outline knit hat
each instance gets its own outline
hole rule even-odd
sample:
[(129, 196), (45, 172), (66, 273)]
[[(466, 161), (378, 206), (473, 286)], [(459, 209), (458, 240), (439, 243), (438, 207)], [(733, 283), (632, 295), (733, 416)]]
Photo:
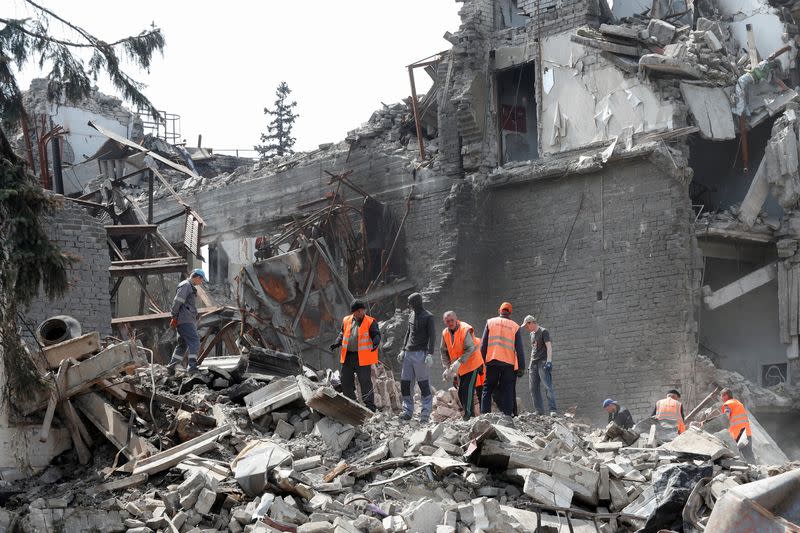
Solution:
[(366, 307), (364, 303), (362, 301), (358, 300), (354, 300), (350, 306), (351, 312), (353, 312), (359, 309), (365, 309)]

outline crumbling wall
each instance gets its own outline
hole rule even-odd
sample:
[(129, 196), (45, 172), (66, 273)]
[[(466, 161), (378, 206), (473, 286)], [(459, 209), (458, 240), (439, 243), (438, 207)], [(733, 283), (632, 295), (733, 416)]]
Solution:
[[(490, 212), (492, 245), (487, 254), (493, 258), (482, 275), (493, 298), (483, 303), (483, 316), (493, 316), (500, 301), (507, 300), (514, 304), (514, 317), (520, 321), (528, 312), (540, 318), (540, 323), (552, 332), (554, 347), (554, 382), (560, 410), (578, 404), (580, 414), (601, 419), (601, 400), (613, 396), (630, 408), (636, 418), (649, 415), (654, 402), (670, 385), (684, 389), (684, 398), (690, 401), (691, 362), (688, 356), (694, 341), (692, 265), (694, 245), (691, 208), (685, 185), (648, 160), (614, 163), (601, 172), (495, 188), (486, 209)], [(518, 382), (518, 395), (530, 403), (526, 377)]]
[[(88, 214), (85, 209), (65, 200), (62, 206), (51, 216), (44, 221), (48, 237), (65, 252), (77, 260), (68, 270), (69, 291), (62, 297), (50, 301), (44, 296), (35, 299), (24, 315), (25, 323), (34, 329), (41, 322), (51, 316), (65, 314), (76, 318), (81, 324), (84, 332), (97, 331), (102, 335), (111, 334), (111, 309), (109, 295), (109, 279), (110, 258), (108, 250), (106, 231), (102, 222)], [(34, 342), (32, 334), (27, 328), (23, 328), (23, 337), (30, 342)]]
[[(64, 99), (51, 101), (47, 97), (47, 79), (33, 79), (29, 88), (24, 94), (25, 107), (31, 118), (29, 126), (32, 136), (33, 155), (37, 169), (39, 168), (38, 153), (36, 146), (36, 132), (43, 133), (41, 119), (45, 117), (46, 131), (57, 125), (64, 127), (62, 154), (64, 190), (65, 194), (82, 193), (85, 184), (99, 174), (96, 161), (84, 163), (86, 159), (94, 155), (107, 138), (86, 125), (90, 121), (127, 138), (139, 138), (143, 136), (142, 121), (138, 116), (123, 106), (121, 100), (94, 90), (91, 96), (78, 102), (66, 104)], [(24, 142), (19, 131), (18, 153), (24, 153)], [(48, 159), (51, 159), (50, 145), (48, 143)]]
[(623, 71), (601, 56), (600, 51), (570, 41), (570, 34), (564, 33), (544, 39), (542, 43), (543, 66), (540, 121), (542, 133), (540, 144), (545, 154), (571, 150), (596, 142), (607, 140), (617, 136), (624, 138), (636, 133), (669, 130), (674, 128), (675, 105), (657, 94), (652, 85), (636, 76), (624, 75)]

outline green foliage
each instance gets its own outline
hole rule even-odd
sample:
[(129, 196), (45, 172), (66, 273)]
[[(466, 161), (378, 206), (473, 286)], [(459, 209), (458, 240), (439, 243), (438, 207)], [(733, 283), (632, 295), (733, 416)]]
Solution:
[[(25, 19), (0, 19), (0, 82), (0, 115), (7, 125), (27, 119), (20, 90), (15, 76), (27, 63), (35, 61), (41, 70), (47, 68), (48, 98), (78, 101), (89, 96), (99, 74), (105, 73), (126, 100), (158, 117), (157, 110), (142, 92), (144, 86), (122, 71), (120, 57), (126, 57), (144, 70), (149, 69), (154, 52), (163, 52), (165, 42), (160, 30), (154, 26), (138, 35), (107, 43), (31, 0), (23, 0), (35, 9), (35, 16)], [(68, 288), (67, 269), (73, 260), (49, 240), (42, 225), (42, 217), (53, 212), (55, 200), (40, 187), (23, 162), (13, 151), (2, 127), (0, 127), (0, 348), (8, 380), (7, 387), (18, 400), (33, 396), (40, 381), (39, 375), (19, 338), (16, 322), (18, 306), (26, 305), (39, 295), (40, 288), (49, 299), (64, 294)], [(69, 29), (76, 36), (74, 40), (59, 39), (49, 34), (52, 22)], [(80, 49), (92, 53), (87, 65), (77, 53)]]
[(264, 108), (265, 115), (274, 117), (267, 127), (268, 132), (261, 134), (261, 142), (266, 144), (259, 145), (254, 147), (262, 160), (267, 160), (277, 156), (289, 155), (294, 153), (293, 148), (296, 139), (292, 136), (292, 131), (295, 120), (299, 115), (294, 113), (297, 101), (288, 101), (291, 90), (286, 82), (281, 82), (276, 89), (276, 98), (274, 109)]

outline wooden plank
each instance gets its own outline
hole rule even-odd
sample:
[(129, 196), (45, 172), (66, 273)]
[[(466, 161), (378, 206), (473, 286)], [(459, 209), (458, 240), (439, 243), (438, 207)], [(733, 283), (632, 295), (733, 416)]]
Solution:
[(93, 446), (93, 440), (85, 426), (78, 415), (78, 414), (70, 400), (66, 400), (61, 403), (65, 413), (78, 429), (82, 439), (88, 446)]
[(136, 474), (104, 483), (88, 489), (87, 492), (91, 495), (97, 494), (105, 492), (110, 492), (124, 489), (140, 485), (146, 482), (149, 476), (146, 474)]
[(186, 262), (181, 256), (161, 256), (159, 257), (153, 257), (137, 259), (125, 259), (111, 262), (112, 266), (142, 265), (177, 262)]
[(776, 263), (771, 263), (750, 273), (704, 297), (704, 301), (707, 307), (712, 310), (722, 306), (757, 288), (762, 286), (777, 278), (777, 267)]
[(90, 462), (92, 455), (86, 444), (82, 439), (80, 430), (74, 419), (72, 417), (70, 412), (66, 409), (63, 404), (59, 408), (59, 412), (64, 423), (70, 432), (71, 437), (81, 465), (85, 465)]
[(60, 391), (64, 389), (66, 381), (66, 374), (70, 361), (64, 359), (59, 365), (59, 369), (55, 376), (55, 384), (54, 388), (51, 392), (46, 411), (42, 427), (39, 436), (39, 442), (46, 442), (49, 436), (49, 432), (60, 396)]
[[(152, 321), (161, 321), (171, 318), (171, 313), (166, 312), (164, 313), (157, 313), (145, 315), (140, 315), (125, 317), (112, 318), (111, 322), (112, 326), (117, 326), (125, 324), (128, 324), (134, 327), (139, 326)], [(224, 307), (219, 306), (217, 307), (208, 307), (198, 309), (198, 313), (202, 315), (222, 310)]]
[(98, 390), (105, 393), (110, 396), (118, 400), (122, 401), (126, 401), (128, 395), (127, 391), (123, 389), (120, 385), (115, 385), (110, 381), (106, 379), (100, 380), (97, 384)]
[[(89, 358), (71, 367), (67, 375), (65, 387), (61, 392), (61, 399), (67, 399), (88, 390), (94, 383), (107, 378), (115, 376), (128, 368), (138, 366), (146, 363), (139, 354), (133, 342), (127, 341), (112, 346)], [(38, 398), (23, 405), (17, 406), (23, 414), (28, 415), (46, 407), (49, 397), (42, 392)]]
[(217, 440), (221, 437), (230, 434), (233, 430), (232, 426), (219, 427), (188, 441), (138, 462), (131, 473), (134, 475), (144, 473), (150, 475), (170, 468), (178, 464), (192, 454), (198, 455), (204, 453), (214, 447)]
[(83, 359), (100, 350), (100, 338), (98, 332), (91, 332), (76, 338), (43, 348), (43, 353), (50, 369), (58, 368), (61, 361), (70, 358), (78, 360)]
[(185, 271), (188, 265), (185, 261), (178, 263), (179, 262), (159, 264), (136, 265), (114, 266), (109, 267), (109, 272), (112, 277), (119, 277), (135, 275), (150, 275), (164, 273), (180, 273)]
[(132, 225), (106, 225), (105, 228), (108, 236), (116, 236), (139, 235), (149, 233), (153, 233), (157, 230), (158, 226), (154, 224), (136, 224)]
[(156, 453), (156, 449), (149, 442), (135, 434), (132, 434), (128, 444), (129, 427), (123, 416), (97, 393), (91, 392), (75, 398), (75, 402), (81, 411), (108, 439), (130, 459), (146, 457)]
[(778, 304), (779, 334), (781, 342), (785, 344), (790, 344), (791, 340), (791, 336), (789, 332), (788, 322), (789, 316), (789, 296), (788, 273), (785, 261), (778, 261)]

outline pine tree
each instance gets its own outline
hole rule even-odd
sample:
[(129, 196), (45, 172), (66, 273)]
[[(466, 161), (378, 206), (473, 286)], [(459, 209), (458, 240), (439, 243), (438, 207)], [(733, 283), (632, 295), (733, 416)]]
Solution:
[[(92, 85), (100, 73), (105, 73), (127, 101), (147, 109), (154, 117), (158, 116), (156, 109), (141, 91), (144, 86), (121, 70), (121, 58), (126, 57), (145, 70), (149, 69), (154, 52), (163, 52), (165, 42), (160, 30), (154, 26), (138, 35), (107, 43), (31, 0), (23, 0), (35, 9), (35, 15), (25, 19), (0, 19), (0, 85), (0, 114), (4, 122), (0, 126), (0, 353), (7, 383), (4, 395), (21, 401), (34, 396), (40, 377), (33, 362), (27, 355), (18, 334), (17, 310), (38, 296), (41, 285), (45, 295), (51, 298), (64, 294), (68, 288), (67, 267), (74, 261), (48, 239), (41, 220), (43, 216), (53, 213), (56, 203), (39, 185), (24, 161), (14, 153), (5, 133), (5, 127), (27, 118), (20, 90), (15, 76), (30, 60), (51, 69), (46, 76), (48, 83), (48, 97), (52, 100), (63, 96), (68, 101), (76, 101), (91, 95)], [(49, 34), (49, 27), (65, 27), (73, 37), (69, 39), (55, 37)], [(83, 62), (78, 51), (92, 53), (87, 66)]]
[(288, 100), (291, 90), (286, 82), (281, 82), (276, 89), (275, 109), (264, 108), (265, 115), (274, 117), (267, 127), (268, 131), (261, 134), (261, 143), (267, 143), (253, 147), (260, 155), (261, 160), (268, 160), (274, 157), (294, 154), (293, 147), (296, 139), (292, 136), (292, 130), (295, 120), (299, 115), (293, 112), (298, 102)]

